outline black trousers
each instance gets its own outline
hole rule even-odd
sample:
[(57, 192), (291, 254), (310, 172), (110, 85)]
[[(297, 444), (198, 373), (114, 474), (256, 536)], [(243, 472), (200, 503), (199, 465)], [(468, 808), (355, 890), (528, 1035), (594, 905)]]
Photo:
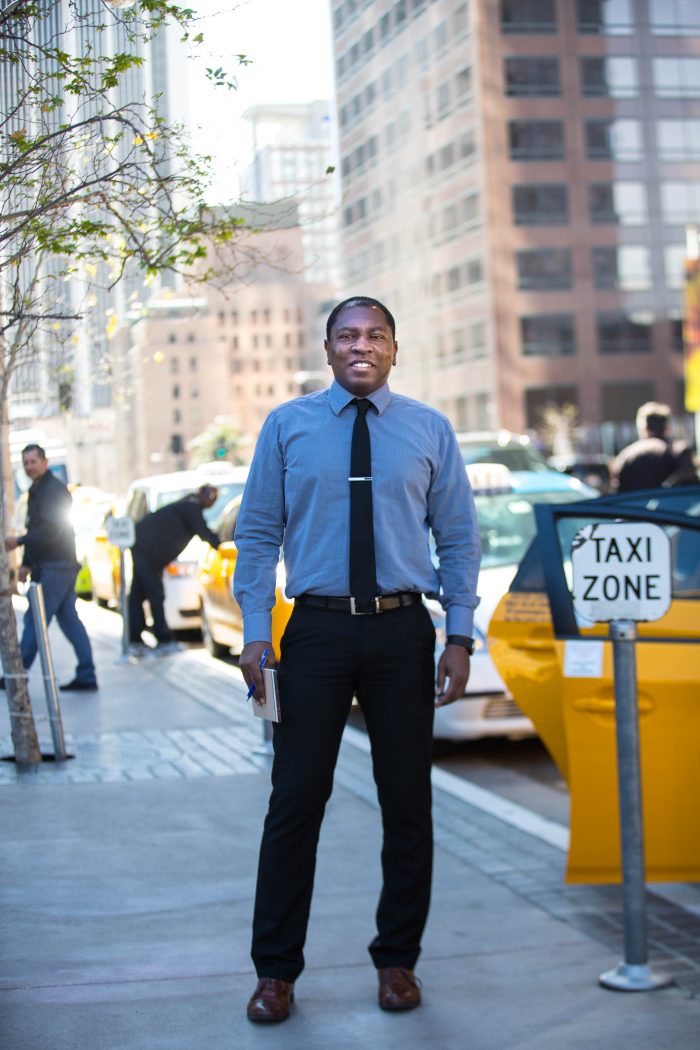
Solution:
[(171, 640), (172, 636), (164, 615), (164, 590), (162, 576), (163, 568), (154, 566), (140, 551), (137, 546), (132, 551), (133, 575), (128, 600), (130, 642), (140, 642), (142, 632), (146, 627), (146, 623), (143, 605), (144, 601), (148, 601), (153, 621), (153, 632), (158, 642), (166, 642)]
[(432, 867), (431, 770), (434, 699), (434, 631), (427, 609), (419, 604), (371, 616), (352, 616), (343, 612), (296, 606), (282, 640), (279, 679), (282, 722), (274, 726), (274, 754), (271, 795), (261, 843), (253, 929), (252, 958), (259, 976), (294, 981), (303, 970), (305, 941), (315, 870), (317, 843), (326, 804), (332, 790), (333, 775), (341, 738), (354, 693), (362, 707), (372, 748), (373, 771), (382, 813), (383, 831), (382, 863), (383, 885), (376, 914), (377, 935), (368, 948), (376, 967), (399, 966), (414, 968), (429, 907)]

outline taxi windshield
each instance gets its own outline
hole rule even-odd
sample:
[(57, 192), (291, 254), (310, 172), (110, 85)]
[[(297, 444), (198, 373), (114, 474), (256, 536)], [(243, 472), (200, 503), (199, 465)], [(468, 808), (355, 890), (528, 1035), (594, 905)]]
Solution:
[(513, 472), (532, 471), (545, 472), (551, 469), (539, 452), (531, 447), (514, 442), (509, 442), (503, 445), (487, 442), (470, 442), (460, 442), (460, 451), (465, 465), (481, 463), (501, 463)]
[(552, 503), (557, 504), (580, 501), (582, 497), (577, 491), (559, 491), (551, 492), (475, 494), (475, 504), (482, 546), (482, 569), (519, 564), (537, 531), (533, 506), (539, 503)]

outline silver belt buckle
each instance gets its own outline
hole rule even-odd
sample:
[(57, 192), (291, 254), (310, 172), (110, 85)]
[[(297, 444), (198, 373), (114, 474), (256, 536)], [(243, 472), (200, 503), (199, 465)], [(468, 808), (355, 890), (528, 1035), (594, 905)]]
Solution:
[[(356, 608), (356, 599), (351, 596), (349, 597), (351, 615), (367, 615), (369, 614), (361, 611)], [(382, 612), (380, 605), (380, 599), (378, 596), (373, 599), (375, 604), (375, 612), (378, 613)]]

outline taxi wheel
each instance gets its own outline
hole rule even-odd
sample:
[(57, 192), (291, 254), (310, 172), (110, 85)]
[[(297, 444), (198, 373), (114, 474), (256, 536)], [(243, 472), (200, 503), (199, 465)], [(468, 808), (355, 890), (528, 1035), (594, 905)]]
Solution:
[(230, 651), (229, 647), (216, 641), (212, 634), (203, 605), (200, 606), (201, 618), (201, 628), (203, 643), (210, 655), (216, 658), (222, 658), (228, 656)]

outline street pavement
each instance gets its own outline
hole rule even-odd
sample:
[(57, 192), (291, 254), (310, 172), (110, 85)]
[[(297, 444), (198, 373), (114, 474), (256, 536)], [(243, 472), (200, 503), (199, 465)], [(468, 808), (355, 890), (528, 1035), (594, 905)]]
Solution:
[[(196, 649), (134, 663), (120, 662), (119, 617), (82, 603), (80, 607), (95, 646), (100, 692), (60, 695), (70, 761), (43, 763), (36, 772), (19, 772), (12, 762), (0, 761), (0, 802), (3, 832), (0, 886), (0, 1049), (5, 1050), (250, 1050), (272, 1046), (292, 1050), (344, 1050), (361, 1045), (390, 1050), (438, 1047), (442, 1050), (589, 1050), (598, 1045), (655, 1050), (695, 1046), (700, 1026), (700, 916), (653, 892), (648, 893), (650, 963), (676, 979), (671, 987), (647, 993), (618, 993), (599, 988), (597, 977), (621, 960), (620, 888), (564, 885), (566, 830), (438, 770), (435, 777), (436, 850), (433, 904), (417, 972), (423, 983), (424, 1006), (407, 1014), (384, 1014), (376, 1005), (376, 980), (367, 951), (379, 886), (380, 822), (365, 739), (355, 730), (347, 730), (322, 833), (306, 958), (292, 1017), (283, 1026), (253, 1026), (245, 1018), (245, 1003), (255, 984), (249, 941), (257, 851), (268, 796), (270, 759), (238, 671)], [(44, 752), (53, 751), (38, 664), (30, 689)], [(58, 681), (73, 677), (72, 652), (53, 625), (51, 638)], [(0, 755), (11, 755), (7, 710), (0, 712)]]

